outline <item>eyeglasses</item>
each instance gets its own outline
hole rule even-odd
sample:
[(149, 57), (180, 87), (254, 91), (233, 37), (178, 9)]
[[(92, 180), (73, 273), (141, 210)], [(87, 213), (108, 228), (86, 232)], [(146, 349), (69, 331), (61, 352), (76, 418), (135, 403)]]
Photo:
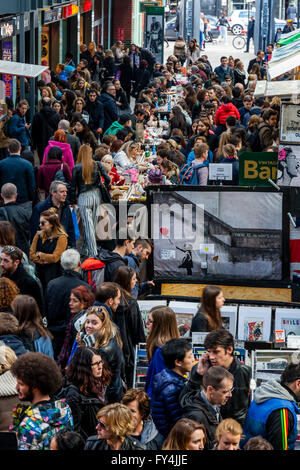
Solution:
[(226, 394), (231, 393), (234, 391), (234, 387), (229, 390), (227, 390), (220, 392), (224, 395), (228, 395)]
[(106, 429), (106, 426), (105, 425), (102, 421), (98, 420), (98, 423), (102, 429)]
[(100, 361), (98, 361), (94, 363), (91, 364), (92, 367), (97, 366), (99, 366), (103, 364), (104, 363), (101, 359)]

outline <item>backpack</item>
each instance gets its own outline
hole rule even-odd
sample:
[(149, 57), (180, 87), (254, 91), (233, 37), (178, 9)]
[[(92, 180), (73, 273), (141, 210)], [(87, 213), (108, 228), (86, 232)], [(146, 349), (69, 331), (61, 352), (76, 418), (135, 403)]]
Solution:
[(84, 281), (90, 285), (94, 292), (96, 291), (96, 287), (104, 282), (105, 265), (100, 259), (91, 257), (87, 259), (81, 264), (81, 268)]
[(260, 141), (258, 128), (256, 128), (253, 133), (250, 134), (247, 138), (247, 142), (249, 145), (253, 153), (254, 152), (258, 152), (262, 151), (262, 147)]
[(198, 168), (202, 168), (207, 166), (207, 164), (201, 164), (194, 166), (190, 166), (186, 164), (181, 167), (179, 174), (179, 184), (186, 185), (192, 185), (197, 186), (199, 185), (198, 174)]
[(54, 177), (54, 181), (59, 181), (63, 182), (66, 186), (67, 188), (68, 194), (70, 193), (71, 185), (67, 180), (64, 175), (63, 170), (63, 164), (62, 162), (61, 167), (56, 173)]
[(11, 137), (10, 132), (10, 123), (11, 117), (7, 117), (2, 128), (2, 130), (6, 137), (9, 138)]

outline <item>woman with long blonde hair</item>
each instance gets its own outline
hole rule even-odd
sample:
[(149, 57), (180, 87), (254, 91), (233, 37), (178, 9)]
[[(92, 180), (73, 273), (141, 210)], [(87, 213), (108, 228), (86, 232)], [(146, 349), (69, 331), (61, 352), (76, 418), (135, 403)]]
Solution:
[(68, 364), (69, 364), (78, 347), (92, 347), (98, 350), (100, 354), (106, 359), (112, 373), (111, 381), (106, 393), (108, 402), (120, 401), (123, 394), (123, 389), (121, 375), (124, 365), (124, 358), (122, 350), (123, 345), (117, 328), (111, 320), (107, 309), (103, 306), (93, 306), (88, 308), (86, 312), (81, 319), (84, 322), (76, 337), (70, 356)]
[(41, 282), (44, 289), (45, 290), (49, 281), (58, 277), (61, 275), (60, 259), (62, 254), (67, 248), (68, 240), (68, 236), (60, 222), (58, 215), (55, 208), (50, 208), (40, 214), (40, 231), (38, 231), (33, 239), (30, 249), (30, 258), (36, 265), (36, 269), (37, 275)]
[(163, 345), (172, 338), (179, 338), (180, 334), (178, 329), (175, 312), (169, 307), (161, 306), (157, 306), (150, 310), (146, 324), (148, 332), (146, 345), (147, 357), (149, 363), (146, 380), (146, 387), (145, 389), (147, 394), (151, 399), (152, 391), (152, 382), (155, 375), (165, 368), (165, 365), (161, 350)]
[(103, 177), (106, 188), (108, 189), (110, 184), (110, 178), (99, 161), (93, 160), (92, 149), (89, 145), (85, 144), (80, 147), (77, 162), (73, 169), (72, 176), (72, 183), (73, 203), (77, 202), (83, 226), (83, 234), (84, 240), (81, 250), (82, 254), (92, 258), (97, 255), (96, 233), (97, 217), (97, 210), (101, 202), (108, 202), (103, 200), (101, 191), (102, 179)]

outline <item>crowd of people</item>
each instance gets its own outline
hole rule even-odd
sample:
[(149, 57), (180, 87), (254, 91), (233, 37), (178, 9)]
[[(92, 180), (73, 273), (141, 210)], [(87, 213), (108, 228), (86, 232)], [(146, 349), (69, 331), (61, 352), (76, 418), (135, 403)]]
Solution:
[[(80, 62), (76, 65), (71, 54), (67, 54), (65, 63), (45, 72), (37, 83), (38, 104), (31, 121), (27, 97), (20, 97), (15, 107), (7, 98), (7, 118), (0, 123), (0, 183), (2, 203), (0, 210), (0, 430), (16, 436), (16, 448), (23, 450), (183, 450), (294, 449), (297, 433), (297, 403), (300, 391), (300, 365), (289, 364), (283, 373), (280, 382), (270, 381), (258, 388), (250, 404), (251, 369), (234, 357), (234, 338), (222, 325), (220, 310), (225, 301), (222, 290), (211, 285), (204, 289), (199, 310), (192, 323), (191, 331), (208, 331), (204, 345), (207, 352), (196, 364), (190, 340), (180, 336), (174, 311), (165, 305), (152, 308), (145, 326), (137, 300), (155, 284), (145, 273), (145, 265), (152, 251), (152, 241), (131, 235), (116, 223), (118, 236), (106, 240), (96, 236), (101, 204), (111, 202), (111, 186), (124, 185), (124, 171), (135, 169), (146, 176), (144, 185), (179, 184), (209, 185), (208, 166), (210, 162), (231, 164), (233, 169), (231, 185), (238, 185), (239, 154), (246, 149), (254, 151), (276, 151), (278, 147), (278, 130), (280, 99), (253, 98), (255, 83), (266, 75), (266, 64), (272, 54), (273, 46), (269, 44), (267, 52), (259, 51), (246, 69), (241, 59), (222, 56), (215, 70), (195, 38), (186, 45), (182, 37), (178, 37), (165, 65), (157, 63), (150, 51), (132, 44), (128, 51), (120, 40), (111, 49), (104, 51), (101, 45), (81, 45)], [(168, 92), (176, 87), (180, 90), (171, 104), (163, 137), (141, 164), (137, 158), (147, 146), (144, 130), (164, 125), (159, 110), (168, 101)], [(135, 346), (146, 342), (148, 366), (145, 390), (134, 388)], [(133, 226), (133, 216), (128, 216), (125, 229)]]

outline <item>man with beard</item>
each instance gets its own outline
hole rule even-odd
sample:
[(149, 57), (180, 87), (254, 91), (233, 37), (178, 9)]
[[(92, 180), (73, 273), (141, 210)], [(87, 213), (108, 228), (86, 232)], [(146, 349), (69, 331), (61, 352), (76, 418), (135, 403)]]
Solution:
[(44, 308), (43, 302), (42, 291), (40, 287), (38, 282), (31, 276), (28, 273), (23, 266), (22, 261), (23, 256), (23, 252), (19, 248), (12, 246), (3, 246), (1, 254), (1, 260), (0, 264), (2, 271), (2, 276), (10, 279), (16, 284), (20, 291), (20, 294), (25, 295), (31, 295), (37, 302), (42, 315)]
[(41, 353), (35, 352), (22, 355), (16, 360), (11, 369), (12, 374), (16, 377), (17, 383), (16, 388), (19, 400), (26, 402), (30, 402), (30, 406), (26, 405), (18, 405), (13, 410), (13, 423), (11, 427), (11, 431), (16, 432), (18, 441), (18, 450), (50, 450), (50, 444), (52, 437), (60, 431), (73, 431), (73, 420), (70, 408), (64, 401), (49, 398), (61, 389), (62, 383), (62, 376), (57, 365), (53, 359)]

